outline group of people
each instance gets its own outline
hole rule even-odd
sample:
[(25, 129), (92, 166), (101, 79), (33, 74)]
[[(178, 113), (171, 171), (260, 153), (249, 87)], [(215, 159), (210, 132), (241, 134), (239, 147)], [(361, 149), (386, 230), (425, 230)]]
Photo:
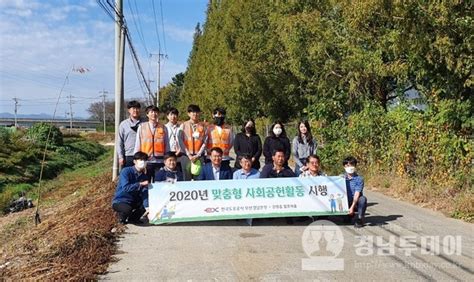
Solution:
[[(260, 137), (257, 133), (254, 119), (248, 119), (242, 124), (241, 132), (234, 135), (232, 127), (225, 122), (226, 112), (222, 107), (213, 110), (213, 124), (208, 124), (200, 120), (201, 109), (196, 105), (189, 105), (187, 109), (189, 120), (178, 124), (179, 111), (175, 108), (167, 109), (166, 116), (168, 121), (165, 125), (159, 122), (159, 109), (155, 106), (146, 106), (145, 113), (149, 120), (142, 122), (140, 118), (141, 105), (136, 101), (130, 101), (127, 105), (129, 117), (120, 124), (118, 138), (116, 143), (119, 161), (122, 168), (112, 207), (117, 212), (121, 223), (138, 222), (148, 207), (148, 184), (152, 182), (167, 181), (188, 181), (291, 177), (308, 177), (326, 175), (321, 171), (320, 158), (316, 155), (317, 143), (312, 136), (309, 123), (305, 121), (298, 122), (298, 134), (294, 138), (291, 146), (284, 127), (281, 122), (276, 122), (271, 126), (269, 135), (265, 138), (263, 146)], [(355, 222), (356, 227), (362, 226), (366, 206), (366, 200), (362, 193), (364, 183), (362, 178), (356, 172), (346, 168), (355, 168), (357, 161), (351, 157), (344, 160), (350, 209), (348, 215), (354, 215), (355, 209), (358, 208), (358, 217)], [(295, 170), (290, 169), (287, 163), (291, 156), (295, 161)], [(232, 169), (230, 152), (233, 147), (236, 159)], [(261, 169), (260, 158), (263, 152), (265, 162)]]

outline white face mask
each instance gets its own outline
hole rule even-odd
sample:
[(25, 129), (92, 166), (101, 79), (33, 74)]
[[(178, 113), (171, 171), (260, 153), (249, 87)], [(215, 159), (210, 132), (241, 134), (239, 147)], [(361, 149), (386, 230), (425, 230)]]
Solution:
[(273, 132), (276, 136), (278, 136), (282, 133), (282, 129), (280, 128), (275, 128), (274, 127)]
[(136, 160), (136, 168), (139, 170), (143, 170), (146, 166), (146, 162), (143, 160)]
[(349, 167), (345, 167), (345, 169), (346, 173), (351, 174), (353, 174), (355, 171), (355, 167), (351, 166)]

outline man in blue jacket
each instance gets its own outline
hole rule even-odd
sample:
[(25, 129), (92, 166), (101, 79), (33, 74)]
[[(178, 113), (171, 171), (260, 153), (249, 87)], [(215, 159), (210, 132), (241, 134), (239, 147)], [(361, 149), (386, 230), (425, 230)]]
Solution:
[(183, 181), (183, 175), (181, 169), (177, 169), (177, 157), (175, 153), (176, 152), (167, 152), (164, 157), (164, 162), (165, 166), (155, 173), (155, 179), (154, 177), (155, 182), (169, 182), (173, 183), (177, 181)]
[(356, 172), (357, 161), (354, 157), (350, 156), (343, 160), (343, 164), (345, 171), (344, 177), (346, 181), (346, 186), (348, 199), (349, 209), (349, 218), (346, 218), (346, 222), (347, 221), (354, 217), (357, 210), (357, 216), (354, 223), (354, 228), (360, 228), (364, 226), (364, 219), (367, 206), (367, 198), (363, 194), (364, 185), (364, 181), (363, 177)]
[(143, 202), (147, 197), (149, 179), (146, 174), (146, 160), (148, 159), (148, 155), (142, 152), (138, 152), (134, 154), (133, 159), (134, 166), (124, 168), (121, 172), (115, 194), (112, 204), (112, 208), (117, 212), (120, 223), (124, 224), (129, 223), (140, 223), (139, 219), (144, 214), (145, 210)]
[(207, 163), (202, 169), (200, 174), (197, 180), (219, 180), (232, 179), (233, 175), (231, 170), (229, 166), (222, 166), (222, 160), (223, 152), (221, 148), (217, 147), (212, 147), (210, 157), (211, 162)]

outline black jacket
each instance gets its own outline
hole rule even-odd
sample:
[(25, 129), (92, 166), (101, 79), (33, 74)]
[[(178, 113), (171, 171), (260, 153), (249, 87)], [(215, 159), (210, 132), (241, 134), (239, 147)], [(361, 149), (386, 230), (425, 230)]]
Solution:
[(291, 154), (291, 147), (289, 139), (286, 137), (278, 137), (268, 136), (265, 140), (263, 148), (263, 152), (265, 159), (265, 164), (269, 164), (273, 162), (272, 157), (273, 151), (277, 149), (281, 149), (284, 150), (285, 154), (285, 158), (286, 160), (285, 165), (289, 164), (288, 163), (288, 159), (290, 158)]
[(273, 163), (269, 164), (267, 164), (263, 167), (261, 172), (260, 174), (260, 178), (270, 178), (289, 177), (296, 177), (296, 174), (288, 167), (284, 167), (283, 170), (278, 173), (276, 172), (278, 171), (274, 170)]
[(249, 137), (243, 132), (237, 134), (235, 138), (233, 147), (237, 157), (235, 163), (235, 168), (239, 169), (241, 168), (240, 163), (240, 156), (247, 154), (255, 158), (256, 160), (252, 165), (252, 167), (258, 170), (260, 167), (260, 163), (259, 159), (262, 153), (262, 145), (261, 140), (259, 135), (252, 135)]

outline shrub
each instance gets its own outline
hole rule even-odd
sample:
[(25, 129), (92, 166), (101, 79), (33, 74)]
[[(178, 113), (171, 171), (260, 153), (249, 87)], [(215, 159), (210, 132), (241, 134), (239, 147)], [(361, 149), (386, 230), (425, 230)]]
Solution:
[(49, 138), (49, 145), (53, 147), (61, 146), (63, 143), (63, 136), (60, 130), (55, 126), (47, 123), (41, 122), (43, 123), (38, 123), (29, 128), (27, 132), (27, 136), (36, 143), (44, 146), (48, 137), (49, 132), (51, 131)]

